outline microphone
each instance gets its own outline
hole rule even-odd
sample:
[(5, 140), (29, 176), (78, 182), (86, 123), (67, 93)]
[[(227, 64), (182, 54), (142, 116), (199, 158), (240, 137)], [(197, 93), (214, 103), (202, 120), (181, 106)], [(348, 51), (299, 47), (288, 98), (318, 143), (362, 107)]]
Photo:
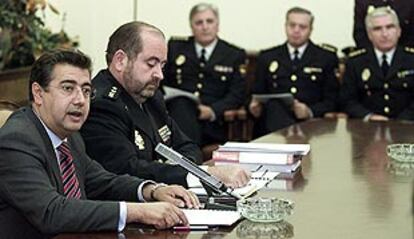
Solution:
[(172, 149), (161, 143), (158, 143), (155, 149), (156, 152), (167, 159), (179, 165), (194, 175), (199, 178), (200, 181), (209, 187), (216, 192), (220, 193), (224, 193), (230, 195), (238, 200), (243, 198), (239, 194), (235, 193), (232, 188), (228, 187), (222, 182), (214, 176), (205, 171), (193, 162), (184, 156)]

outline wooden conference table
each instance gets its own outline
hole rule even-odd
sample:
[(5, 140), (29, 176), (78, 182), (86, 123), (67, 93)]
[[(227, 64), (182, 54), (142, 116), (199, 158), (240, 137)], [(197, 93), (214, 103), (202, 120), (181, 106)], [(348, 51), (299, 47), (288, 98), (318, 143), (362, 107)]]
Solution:
[(58, 239), (71, 238), (94, 238), (98, 239), (123, 238), (131, 239), (138, 238), (308, 238), (344, 238), (348, 239), (357, 238), (393, 238), (397, 239), (413, 238), (413, 221), (412, 204), (413, 178), (406, 173), (390, 169), (388, 165), (389, 160), (386, 154), (386, 146), (391, 143), (414, 143), (414, 124), (393, 122), (383, 123), (367, 123), (357, 120), (314, 120), (302, 123), (270, 134), (256, 140), (256, 142), (283, 143), (310, 143), (311, 151), (307, 157), (303, 159), (301, 175), (295, 180), (287, 180), (285, 185), (280, 179), (283, 189), (262, 190), (258, 196), (287, 198), (295, 202), (294, 214), (287, 218), (287, 222), (276, 224), (262, 224), (254, 223), (244, 220), (231, 228), (220, 228), (206, 232), (175, 233), (171, 231), (158, 231), (150, 229), (141, 229), (135, 226), (129, 226), (122, 234), (112, 233), (74, 234), (59, 235)]

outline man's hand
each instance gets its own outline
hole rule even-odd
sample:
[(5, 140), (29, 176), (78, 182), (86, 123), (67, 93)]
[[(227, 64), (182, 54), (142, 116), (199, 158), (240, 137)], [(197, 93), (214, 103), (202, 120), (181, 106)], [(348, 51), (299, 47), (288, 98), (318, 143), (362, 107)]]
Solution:
[(252, 115), (257, 118), (261, 115), (262, 111), (262, 105), (259, 101), (252, 99), (252, 100), (249, 105), (249, 110)]
[(197, 117), (201, 120), (211, 120), (213, 118), (214, 112), (211, 107), (201, 104), (199, 104), (198, 107), (199, 113), (199, 117)]
[(235, 165), (223, 165), (221, 166), (213, 166), (208, 168), (208, 172), (213, 175), (215, 176), (225, 183), (225, 185), (234, 188), (242, 187), (246, 185), (249, 181), (251, 176), (251, 173), (243, 169), (239, 166)]
[(175, 225), (181, 225), (179, 224), (187, 225), (188, 221), (185, 215), (182, 210), (170, 203), (164, 202), (158, 202), (154, 203), (127, 203), (127, 223), (136, 222), (142, 223), (155, 226), (158, 229), (164, 229), (169, 228)]
[(299, 101), (300, 100), (295, 99), (293, 103), (293, 104), (292, 108), (294, 112), (297, 119), (307, 119), (311, 117), (310, 112), (310, 110), (306, 104)]
[(373, 114), (369, 117), (369, 121), (389, 121), (389, 118), (385, 116), (377, 114)]
[(200, 203), (197, 196), (194, 193), (187, 190), (181, 186), (175, 185), (168, 186), (166, 185), (157, 186), (153, 184), (149, 184), (143, 188), (143, 192), (144, 198), (148, 201), (152, 200), (159, 201), (169, 202), (173, 204), (178, 207), (198, 208), (200, 207)]

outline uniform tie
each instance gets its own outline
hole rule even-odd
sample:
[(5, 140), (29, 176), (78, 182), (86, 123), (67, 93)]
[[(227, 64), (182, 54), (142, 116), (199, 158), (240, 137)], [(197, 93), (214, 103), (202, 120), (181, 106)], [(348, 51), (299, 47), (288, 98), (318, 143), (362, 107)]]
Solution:
[(389, 65), (387, 59), (387, 55), (385, 54), (382, 55), (382, 60), (381, 69), (383, 73), (384, 76), (386, 76), (389, 68)]
[(62, 142), (62, 144), (56, 149), (58, 150), (60, 167), (61, 174), (64, 190), (64, 195), (69, 198), (75, 198), (79, 199), (81, 196), (80, 188), (78, 179), (76, 175), (75, 168), (73, 161), (73, 158), (70, 152), (70, 150), (66, 142)]
[(206, 59), (205, 55), (206, 51), (205, 48), (202, 48), (200, 58), (200, 62), (205, 64), (206, 63)]
[(299, 52), (297, 48), (296, 47), (293, 53), (294, 54), (293, 59), (293, 63), (294, 65), (298, 65), (300, 59), (299, 58)]

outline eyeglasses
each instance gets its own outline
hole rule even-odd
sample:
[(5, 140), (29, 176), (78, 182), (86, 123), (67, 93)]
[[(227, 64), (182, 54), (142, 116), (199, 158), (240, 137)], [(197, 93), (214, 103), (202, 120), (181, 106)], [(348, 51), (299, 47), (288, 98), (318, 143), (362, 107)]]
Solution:
[(66, 82), (64, 82), (59, 85), (60, 86), (55, 86), (49, 85), (48, 87), (56, 88), (60, 90), (65, 96), (74, 96), (81, 92), (83, 96), (87, 99), (94, 99), (96, 90), (91, 86), (90, 85), (86, 85), (80, 86), (74, 83)]

